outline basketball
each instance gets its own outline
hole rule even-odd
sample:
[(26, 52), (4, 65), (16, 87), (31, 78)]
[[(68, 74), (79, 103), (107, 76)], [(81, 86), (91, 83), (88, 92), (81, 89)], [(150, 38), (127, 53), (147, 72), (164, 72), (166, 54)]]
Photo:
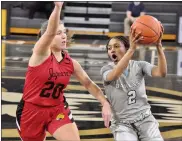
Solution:
[(131, 29), (135, 27), (136, 29), (135, 33), (137, 34), (137, 33), (141, 32), (142, 37), (143, 35), (143, 40), (138, 43), (143, 44), (152, 44), (157, 42), (160, 37), (160, 33), (162, 29), (160, 23), (155, 17), (147, 15), (143, 15), (136, 19), (134, 23), (132, 24)]

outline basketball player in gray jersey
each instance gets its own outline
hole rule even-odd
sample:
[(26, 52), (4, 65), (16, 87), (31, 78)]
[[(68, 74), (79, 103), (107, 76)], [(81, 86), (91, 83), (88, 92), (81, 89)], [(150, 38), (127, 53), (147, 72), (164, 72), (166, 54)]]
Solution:
[[(156, 45), (158, 53), (158, 65), (156, 66), (144, 61), (135, 61), (131, 59), (136, 49), (138, 42), (143, 39), (140, 33), (135, 36), (135, 29), (132, 29), (130, 35), (130, 43), (126, 38), (122, 36), (118, 36), (111, 38), (108, 42), (107, 47), (107, 51), (109, 56), (113, 62), (101, 68), (101, 72), (104, 82), (105, 92), (110, 103), (112, 107), (113, 114), (110, 127), (112, 132), (114, 136), (115, 141), (163, 141), (162, 137), (159, 130), (159, 124), (151, 113), (150, 106), (147, 100), (144, 77), (146, 75), (153, 77), (165, 77), (167, 72), (167, 68), (166, 59), (164, 53), (162, 49), (161, 38), (164, 30), (162, 30), (160, 39), (157, 41)], [(161, 27), (163, 29), (162, 24)]]

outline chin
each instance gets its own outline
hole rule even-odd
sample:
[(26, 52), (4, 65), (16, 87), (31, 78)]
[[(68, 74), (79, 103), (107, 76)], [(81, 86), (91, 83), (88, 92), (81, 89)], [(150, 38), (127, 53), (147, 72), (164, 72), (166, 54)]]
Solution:
[(66, 45), (61, 45), (60, 44), (59, 49), (62, 50), (66, 49)]
[(66, 48), (66, 46), (61, 46), (61, 50), (67, 49)]

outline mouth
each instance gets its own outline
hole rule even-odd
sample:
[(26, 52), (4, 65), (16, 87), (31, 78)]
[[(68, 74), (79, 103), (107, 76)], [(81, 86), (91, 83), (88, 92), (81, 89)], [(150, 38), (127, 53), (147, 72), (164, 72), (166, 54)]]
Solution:
[(114, 54), (112, 54), (112, 58), (115, 63), (117, 60), (117, 56)]
[(112, 54), (112, 58), (115, 59), (118, 57), (114, 54)]
[(62, 41), (62, 44), (66, 44), (66, 41)]

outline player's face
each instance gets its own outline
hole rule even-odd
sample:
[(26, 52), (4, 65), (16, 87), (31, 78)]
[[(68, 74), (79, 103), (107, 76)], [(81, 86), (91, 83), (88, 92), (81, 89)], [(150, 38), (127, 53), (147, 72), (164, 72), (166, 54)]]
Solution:
[(126, 52), (125, 46), (124, 45), (120, 40), (116, 39), (112, 38), (114, 39), (111, 39), (108, 45), (108, 54), (112, 61), (116, 63), (123, 57)]
[(53, 47), (57, 49), (58, 50), (62, 50), (66, 48), (67, 39), (66, 30), (63, 24), (60, 24), (56, 35), (53, 41)]

